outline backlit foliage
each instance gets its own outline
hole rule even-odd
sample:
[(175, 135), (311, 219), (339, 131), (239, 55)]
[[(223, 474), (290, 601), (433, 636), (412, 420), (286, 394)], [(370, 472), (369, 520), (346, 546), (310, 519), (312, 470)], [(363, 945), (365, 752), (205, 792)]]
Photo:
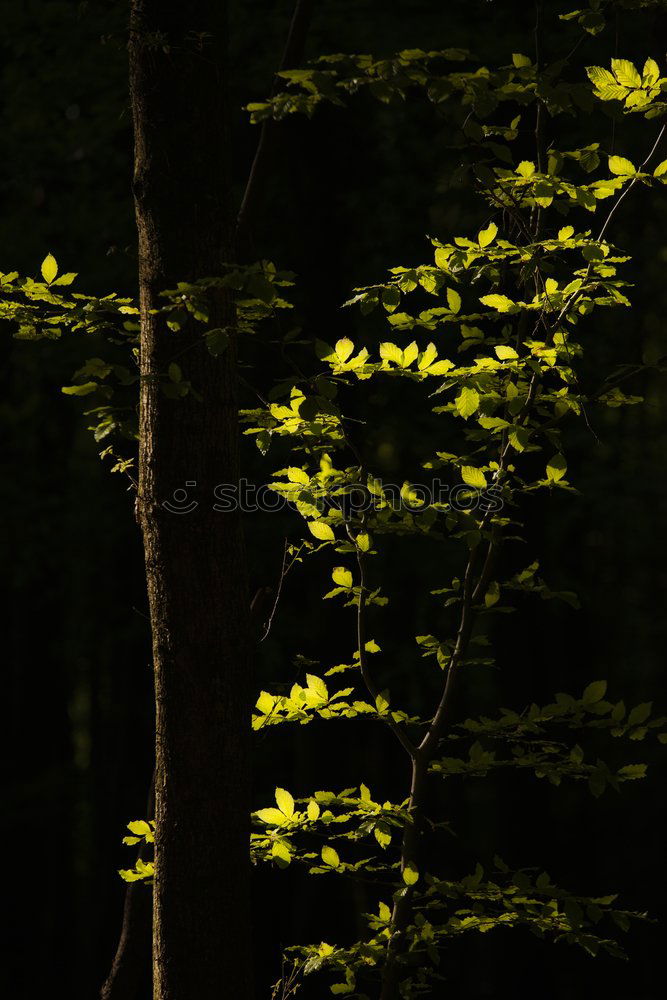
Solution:
[[(626, 371), (609, 372), (594, 392), (581, 386), (581, 359), (601, 309), (631, 309), (631, 289), (623, 267), (631, 257), (612, 240), (615, 210), (637, 185), (651, 187), (660, 198), (667, 171), (653, 120), (664, 115), (667, 79), (652, 58), (639, 68), (623, 57), (574, 77), (566, 61), (542, 67), (526, 54), (511, 53), (497, 69), (480, 65), (462, 48), (439, 51), (406, 50), (389, 59), (335, 54), (282, 74), (286, 89), (248, 107), (254, 122), (298, 113), (312, 115), (325, 103), (343, 106), (361, 91), (386, 104), (417, 91), (431, 101), (441, 123), (461, 136), (461, 160), (477, 187), (483, 224), (432, 239), (424, 263), (393, 265), (382, 282), (356, 288), (346, 308), (382, 312), (387, 330), (379, 340), (285, 338), (284, 352), (312, 348), (309, 367), (286, 366), (267, 400), (242, 412), (243, 426), (263, 454), (281, 454), (272, 484), (301, 517), (302, 540), (287, 552), (296, 563), (312, 557), (324, 563), (322, 599), (339, 604), (341, 627), (349, 629), (349, 662), (326, 664), (287, 691), (261, 691), (250, 722), (257, 732), (288, 724), (368, 723), (387, 728), (406, 753), (405, 798), (393, 803), (364, 785), (335, 791), (276, 788), (274, 800), (253, 813), (250, 853), (254, 865), (299, 866), (321, 880), (363, 878), (376, 900), (364, 937), (350, 945), (316, 941), (288, 948), (298, 977), (324, 973), (333, 995), (389, 998), (439, 994), (441, 955), (462, 934), (514, 929), (622, 956), (617, 936), (635, 918), (610, 895), (595, 898), (555, 886), (546, 872), (485, 859), (470, 873), (459, 873), (425, 863), (422, 843), (456, 831), (456, 818), (432, 815), (427, 781), (491, 780), (497, 770), (513, 770), (518, 781), (575, 782), (595, 796), (645, 776), (646, 766), (636, 758), (642, 740), (665, 737), (649, 703), (631, 707), (608, 699), (605, 681), (592, 679), (577, 696), (558, 693), (550, 704), (500, 708), (494, 717), (461, 719), (451, 714), (450, 694), (460, 671), (494, 662), (487, 629), (494, 616), (525, 608), (531, 598), (563, 600), (576, 608), (576, 595), (550, 590), (535, 561), (507, 572), (498, 556), (521, 537), (521, 508), (539, 491), (575, 493), (567, 462), (568, 427), (600, 407), (617, 408), (642, 402), (621, 389)], [(62, 275), (50, 254), (36, 279), (3, 274), (0, 315), (14, 322), (23, 338), (57, 337), (66, 332), (100, 334), (130, 362), (91, 358), (63, 392), (90, 398), (90, 425), (107, 452), (135, 435), (137, 307), (127, 299), (89, 297), (70, 290), (73, 274)], [(383, 616), (395, 613), (374, 567), (386, 539), (393, 535), (459, 542), (459, 560), (443, 567), (442, 585), (430, 594), (435, 620), (448, 608), (450, 629), (414, 637), (414, 663), (438, 673), (441, 699), (411, 716), (378, 678), (392, 651), (382, 644)], [(429, 470), (438, 470), (473, 500), (486, 490), (486, 502), (463, 510), (440, 498), (424, 499), (406, 478), (397, 503), (356, 443), (354, 402), (382, 380), (407, 380), (421, 390), (423, 409), (432, 414)], [(164, 332), (197, 322), (213, 355), (263, 328), (263, 321), (290, 306), (282, 294), (294, 277), (265, 262), (164, 292)], [(564, 115), (599, 108), (647, 118), (645, 148), (609, 154), (597, 140), (577, 149), (541, 146), (539, 116), (548, 116), (556, 136)], [(222, 284), (236, 293), (237, 319), (228, 329), (209, 329), (207, 295)], [(175, 400), (195, 391), (184, 356), (160, 375), (165, 393)], [(589, 7), (563, 15), (591, 34), (603, 29), (610, 4), (591, 0)], [(129, 824), (128, 845), (153, 844), (154, 825), (139, 819)], [(143, 857), (122, 878), (151, 881), (154, 862)], [(537, 145), (531, 159), (516, 151), (537, 117)], [(459, 430), (455, 452), (439, 445), (443, 425)], [(116, 466), (128, 473), (133, 457), (122, 448)], [(362, 510), (350, 501), (355, 495), (367, 498)]]

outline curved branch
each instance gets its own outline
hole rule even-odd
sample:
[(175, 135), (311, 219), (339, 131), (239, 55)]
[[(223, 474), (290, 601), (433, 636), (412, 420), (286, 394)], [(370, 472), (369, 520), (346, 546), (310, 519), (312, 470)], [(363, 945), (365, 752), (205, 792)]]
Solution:
[[(262, 124), (258, 143), (247, 181), (236, 224), (236, 236), (237, 242), (247, 239), (252, 215), (256, 207), (257, 197), (267, 173), (276, 132), (274, 120), (268, 119)], [(293, 68), (301, 61), (311, 17), (315, 6), (315, 0), (297, 0), (295, 6), (278, 72)], [(271, 93), (275, 95), (277, 84), (277, 73)]]
[[(379, 692), (374, 682), (369, 669), (365, 647), (366, 641), (366, 629), (365, 625), (366, 613), (366, 597), (367, 589), (365, 581), (365, 565), (362, 553), (357, 548), (357, 559), (360, 576), (360, 589), (357, 618), (357, 629), (358, 649), (362, 678), (372, 698), (377, 699)], [(415, 756), (416, 749), (407, 735), (393, 718), (390, 711), (386, 717), (387, 724), (412, 760)]]

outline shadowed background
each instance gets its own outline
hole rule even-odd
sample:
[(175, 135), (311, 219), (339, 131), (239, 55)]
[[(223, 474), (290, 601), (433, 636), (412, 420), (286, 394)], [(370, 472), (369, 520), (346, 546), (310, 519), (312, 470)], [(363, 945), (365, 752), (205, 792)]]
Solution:
[[(15, 997), (34, 997), (56, 981), (75, 1000), (95, 996), (116, 947), (124, 888), (115, 871), (131, 861), (121, 842), (126, 821), (143, 816), (152, 763), (152, 684), (141, 548), (126, 480), (104, 470), (77, 403), (59, 394), (75, 369), (100, 348), (81, 339), (29, 345), (2, 338), (2, 540), (5, 688), (4, 755), (5, 906), (12, 920), (0, 980)], [(665, 511), (667, 431), (667, 385), (652, 378), (636, 380), (628, 390), (647, 394), (646, 406), (607, 412), (594, 429), (570, 428), (570, 470), (583, 495), (541, 499), (527, 511), (526, 565), (537, 555), (549, 584), (579, 592), (580, 612), (539, 602), (496, 624), (497, 668), (468, 671), (457, 695), (461, 714), (549, 699), (556, 689), (578, 692), (592, 679), (606, 677), (613, 697), (667, 704), (661, 677), (665, 644)], [(90, 290), (134, 292), (135, 261), (124, 2), (3, 2), (0, 54), (0, 269), (35, 273), (48, 250)], [(327, 339), (378, 333), (380, 321), (338, 309), (354, 284), (372, 283), (390, 266), (428, 259), (427, 234), (449, 238), (484, 222), (485, 210), (456, 174), (457, 153), (432, 108), (415, 99), (389, 109), (361, 97), (346, 111), (326, 108), (313, 119), (284, 122), (253, 230), (255, 252), (297, 272), (304, 332)], [(661, 914), (664, 873), (664, 760), (654, 760), (649, 780), (595, 802), (579, 787), (555, 790), (520, 778), (448, 786), (445, 813), (462, 836), (451, 840), (441, 866), (461, 875), (497, 852), (511, 864), (543, 866), (557, 882), (592, 893), (622, 889), (626, 904)], [(592, 993), (651, 1000), (661, 994), (664, 966), (660, 928), (652, 924), (629, 935), (630, 964), (545, 944), (520, 933), (473, 937), (453, 947), (443, 969), (458, 996), (584, 1000)], [(520, 2), (353, 1), (320, 3), (308, 40), (307, 54), (468, 46), (490, 62), (507, 62), (514, 51), (532, 54), (533, 6)], [(404, 793), (407, 763), (383, 731), (343, 722), (338, 733), (326, 725), (271, 731), (257, 740), (256, 802), (267, 805), (277, 784), (298, 794), (365, 781), (383, 798)], [(634, 309), (588, 325), (589, 379), (618, 361), (651, 360), (666, 354), (667, 197), (641, 191), (620, 212), (613, 240), (633, 253)], [(285, 873), (261, 873), (257, 879), (258, 997), (277, 978), (279, 945), (306, 939), (345, 940), (357, 931), (351, 913), (368, 908), (363, 893)], [(330, 665), (347, 658), (354, 647), (353, 622), (320, 602), (323, 566), (312, 565), (288, 578), (275, 624), (257, 659), (257, 689), (294, 680), (296, 652)], [(240, 107), (267, 94), (291, 16), (290, 3), (232, 3), (233, 152), (238, 200), (258, 137)], [(431, 608), (417, 600), (428, 552), (402, 542), (385, 560), (386, 587), (400, 613), (376, 620), (386, 680), (406, 661), (415, 665), (402, 697), (414, 706), (431, 681), (432, 667), (415, 656), (413, 635), (432, 630)], [(368, 402), (367, 452), (384, 478), (418, 476), (428, 415), (414, 408), (410, 393), (377, 389)], [(605, 34), (582, 45), (580, 65), (607, 60), (610, 51), (640, 62), (649, 54), (664, 64), (665, 19), (624, 12)], [(247, 516), (252, 579), (256, 587), (276, 585), (285, 537), (299, 538), (299, 518), (283, 514)], [(566, 122), (570, 148), (593, 141), (637, 160), (647, 144), (647, 126), (633, 122), (592, 135), (584, 117)], [(561, 56), (577, 35), (554, 20), (567, 6), (545, 3), (546, 58)], [(280, 460), (272, 454), (264, 464), (250, 441), (246, 445), (248, 475), (260, 482)], [(270, 363), (264, 361), (257, 378), (270, 385)]]

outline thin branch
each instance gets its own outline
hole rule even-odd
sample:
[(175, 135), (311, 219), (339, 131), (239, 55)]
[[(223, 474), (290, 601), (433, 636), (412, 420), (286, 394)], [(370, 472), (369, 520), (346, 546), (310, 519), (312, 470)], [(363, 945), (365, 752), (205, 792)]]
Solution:
[[(237, 218), (236, 229), (237, 242), (248, 236), (251, 217), (255, 209), (258, 195), (266, 175), (276, 131), (273, 119), (268, 119), (262, 124), (258, 143), (247, 181), (245, 190)], [(294, 10), (278, 73), (297, 66), (302, 60), (308, 30), (316, 0), (297, 0)], [(272, 97), (277, 90), (278, 78), (276, 74), (271, 92)]]
[(667, 123), (661, 127), (661, 129), (649, 153), (639, 167), (637, 173), (614, 204), (602, 228), (598, 237), (598, 241), (601, 241), (608, 227), (621, 204), (639, 180), (639, 175), (648, 164), (657, 150), (667, 130)]
[[(139, 1000), (142, 990), (148, 989), (150, 977), (152, 895), (143, 884), (134, 882), (126, 886), (120, 937), (110, 972), (101, 989), (100, 1000)], [(153, 771), (146, 803), (146, 817), (151, 818), (154, 813), (155, 771)], [(145, 846), (142, 842), (137, 854), (137, 860), (142, 860)]]
[[(365, 580), (365, 564), (363, 555), (357, 547), (357, 559), (360, 577), (360, 588), (357, 617), (357, 629), (358, 651), (362, 678), (372, 698), (377, 699), (380, 693), (377, 688), (370, 673), (366, 652), (366, 594), (368, 589)], [(415, 747), (407, 735), (389, 712), (385, 718), (388, 725), (412, 760), (415, 755)]]
[(291, 561), (287, 565), (287, 558), (289, 545), (286, 537), (284, 544), (284, 549), (280, 575), (276, 591), (276, 596), (263, 633), (258, 642), (264, 642), (270, 633), (272, 626), (279, 604), (282, 592), (283, 584), (285, 579), (295, 564), (303, 546), (302, 544), (294, 555)]

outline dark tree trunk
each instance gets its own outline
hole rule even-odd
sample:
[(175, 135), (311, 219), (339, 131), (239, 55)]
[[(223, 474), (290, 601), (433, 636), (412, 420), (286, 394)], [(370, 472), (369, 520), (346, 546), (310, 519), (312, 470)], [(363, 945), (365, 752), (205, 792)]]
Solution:
[[(175, 334), (151, 311), (165, 303), (158, 294), (179, 282), (219, 274), (221, 262), (230, 256), (228, 131), (226, 125), (226, 3), (216, 0), (132, 0), (129, 74), (135, 135), (134, 189), (138, 232), (141, 315), (141, 364), (140, 467), (137, 515), (143, 533), (154, 652), (156, 703), (156, 809), (157, 829), (153, 943), (155, 1000), (247, 1000), (250, 993), (249, 895), (249, 649), (249, 618), (243, 543), (238, 514), (213, 512), (213, 489), (217, 483), (236, 483), (239, 475), (235, 345), (214, 360), (204, 346), (201, 323)], [(161, 391), (170, 362), (176, 361), (197, 392), (175, 401)], [(226, 326), (233, 317), (233, 305), (222, 296), (213, 305), (210, 327)], [(166, 500), (183, 509), (174, 492), (184, 488), (197, 507), (187, 513), (169, 513), (162, 505)]]
[[(149, 993), (151, 977), (152, 898), (144, 883), (128, 883), (126, 888), (120, 937), (110, 971), (101, 989), (100, 1000), (145, 1000)], [(146, 806), (146, 818), (153, 818), (155, 811), (155, 775), (152, 775)], [(138, 850), (137, 859), (145, 860), (146, 851), (143, 843)]]

